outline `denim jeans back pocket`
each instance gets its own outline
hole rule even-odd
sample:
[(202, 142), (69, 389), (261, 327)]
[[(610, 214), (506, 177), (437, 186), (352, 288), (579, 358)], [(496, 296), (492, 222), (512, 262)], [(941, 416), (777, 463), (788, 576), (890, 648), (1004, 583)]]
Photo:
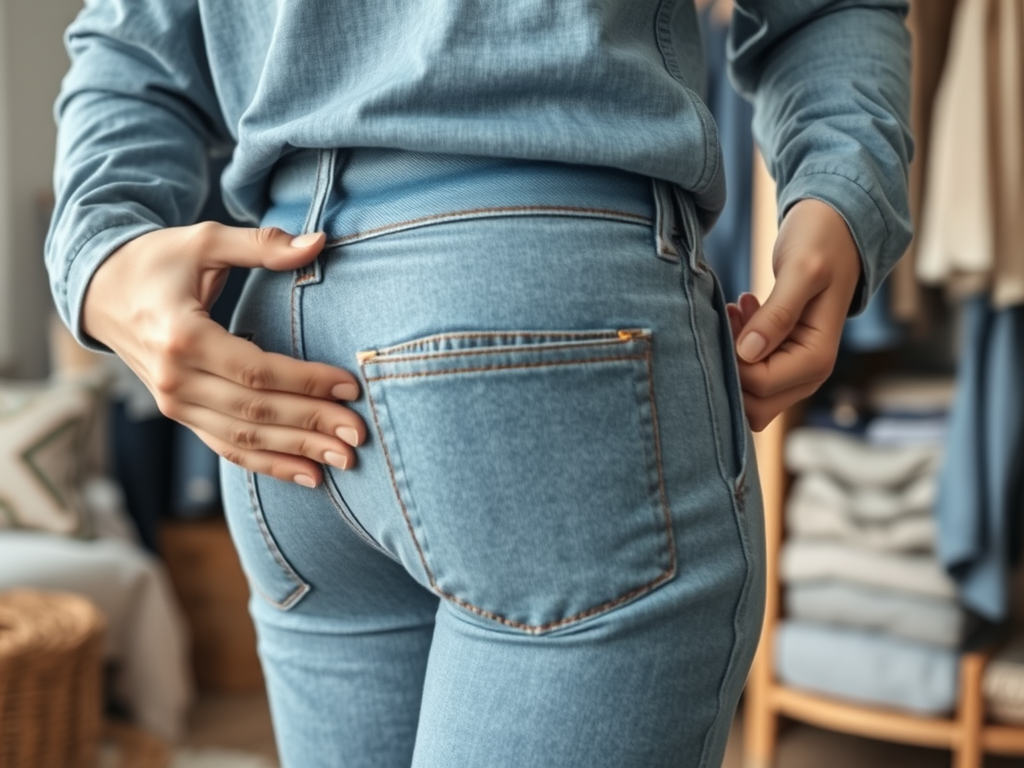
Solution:
[(270, 604), (283, 611), (294, 607), (311, 589), (285, 558), (267, 523), (260, 498), (258, 486), (259, 477), (237, 466), (222, 460), (221, 465), (222, 484), (227, 522), (245, 574), (252, 590)]
[(676, 574), (676, 553), (664, 489), (652, 378), (652, 334), (644, 330), (548, 332), (491, 332), (443, 334), (359, 355), (376, 426), (400, 508), (431, 587), (441, 596), (484, 618), (530, 633), (544, 632), (608, 611), (652, 590)]

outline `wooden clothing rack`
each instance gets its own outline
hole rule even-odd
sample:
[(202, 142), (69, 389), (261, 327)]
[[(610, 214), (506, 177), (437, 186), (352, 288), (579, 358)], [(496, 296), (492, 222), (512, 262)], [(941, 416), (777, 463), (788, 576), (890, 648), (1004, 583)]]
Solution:
[[(894, 742), (949, 749), (953, 752), (952, 768), (981, 768), (985, 754), (1024, 756), (1024, 728), (986, 723), (981, 684), (986, 664), (995, 648), (963, 654), (960, 663), (958, 705), (952, 718), (919, 717), (896, 709), (860, 705), (790, 687), (777, 680), (774, 671), (774, 638), (782, 613), (779, 555), (784, 536), (784, 507), (789, 481), (783, 462), (783, 446), (792, 416), (785, 413), (754, 438), (765, 508), (767, 585), (765, 615), (761, 639), (745, 691), (743, 768), (775, 768), (779, 718), (785, 717), (835, 731)], [(773, 286), (772, 251), (777, 232), (774, 184), (759, 156), (755, 161), (753, 192), (752, 273), (753, 291), (763, 302)]]

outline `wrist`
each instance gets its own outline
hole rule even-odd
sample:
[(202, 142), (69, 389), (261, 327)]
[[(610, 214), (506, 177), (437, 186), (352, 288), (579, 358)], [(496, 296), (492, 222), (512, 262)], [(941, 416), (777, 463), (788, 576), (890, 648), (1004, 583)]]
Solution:
[(862, 258), (851, 231), (844, 217), (828, 203), (812, 198), (806, 198), (798, 201), (788, 210), (780, 228), (773, 259), (776, 273), (790, 260), (799, 261), (799, 268), (824, 271), (828, 277), (828, 282), (833, 291), (852, 301), (863, 283), (864, 273)]

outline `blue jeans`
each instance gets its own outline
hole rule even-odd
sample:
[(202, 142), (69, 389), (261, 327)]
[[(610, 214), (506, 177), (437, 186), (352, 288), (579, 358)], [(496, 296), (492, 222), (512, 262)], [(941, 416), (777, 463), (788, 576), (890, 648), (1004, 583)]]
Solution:
[(764, 587), (761, 504), (721, 292), (701, 256), (692, 203), (672, 186), (619, 171), (552, 164), (375, 152), (324, 152), (278, 171), (265, 224), (327, 232), (330, 243), (316, 263), (296, 273), (253, 273), (232, 325), (266, 349), (359, 371), (364, 392), (353, 407), (367, 422), (370, 437), (347, 473), (325, 467), (325, 483), (315, 491), (222, 466), (228, 520), (253, 590), (252, 606), (282, 760), (290, 768), (353, 766), (459, 768), (720, 766), (733, 713), (761, 630)]

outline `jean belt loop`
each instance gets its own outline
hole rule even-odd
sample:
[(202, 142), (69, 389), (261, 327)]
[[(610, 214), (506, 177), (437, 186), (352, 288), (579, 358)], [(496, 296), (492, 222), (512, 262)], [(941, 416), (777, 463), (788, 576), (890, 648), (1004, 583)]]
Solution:
[(658, 179), (652, 179), (653, 195), (655, 206), (655, 225), (656, 247), (658, 257), (671, 263), (681, 263), (681, 252), (679, 246), (679, 226), (677, 208), (669, 182)]
[(702, 273), (707, 271), (703, 250), (703, 235), (697, 215), (695, 203), (691, 195), (676, 185), (672, 185), (672, 190), (680, 223), (679, 241), (687, 255), (690, 267), (695, 273)]
[[(318, 151), (315, 178), (311, 201), (303, 227), (302, 233), (308, 233), (315, 232), (322, 227), (327, 202), (334, 186), (333, 182), (335, 177), (338, 149), (322, 149)], [(311, 263), (299, 269), (296, 275), (296, 283), (306, 285), (320, 282), (322, 278), (321, 267), (321, 261), (319, 257)]]

